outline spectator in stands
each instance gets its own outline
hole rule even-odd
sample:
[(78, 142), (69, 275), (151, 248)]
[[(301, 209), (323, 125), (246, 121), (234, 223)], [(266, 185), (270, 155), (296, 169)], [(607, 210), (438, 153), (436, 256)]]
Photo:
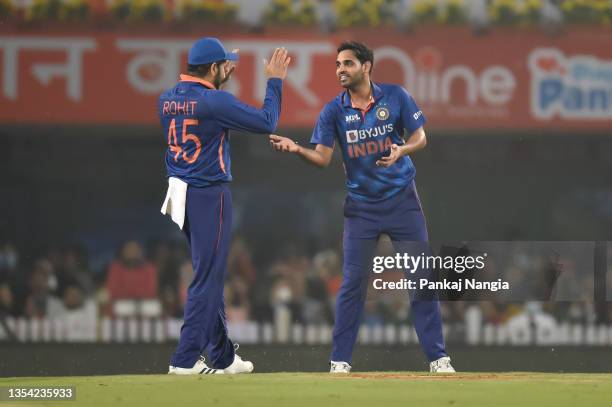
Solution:
[(510, 319), (519, 314), (523, 313), (523, 307), (521, 303), (502, 303), (495, 301), (483, 301), (479, 303), (482, 313), (483, 321), (488, 324), (499, 325), (506, 323)]
[(193, 278), (193, 269), (191, 259), (184, 259), (179, 268), (179, 286), (178, 291), (181, 307), (184, 307), (187, 297), (187, 291), (191, 282)]
[(17, 315), (19, 312), (19, 300), (25, 296), (24, 283), (19, 279), (18, 266), (19, 256), (16, 248), (10, 242), (0, 246), (0, 315)]
[(173, 286), (169, 285), (165, 285), (160, 288), (160, 297), (162, 312), (162, 317), (168, 318), (175, 318), (179, 319), (183, 317), (183, 307), (179, 299), (178, 290)]
[(178, 278), (178, 268), (174, 261), (173, 253), (168, 242), (160, 241), (154, 241), (149, 243), (149, 257), (158, 272), (158, 282), (160, 289), (160, 293), (167, 286), (177, 288)]
[(161, 314), (164, 317), (177, 318), (182, 318), (187, 289), (192, 279), (193, 272), (190, 259), (183, 242), (153, 241), (149, 244), (150, 259), (158, 272), (158, 284), (160, 296)]
[(335, 296), (339, 287), (338, 281), (341, 268), (338, 255), (332, 250), (327, 250), (316, 254), (313, 260), (313, 267), (306, 281), (306, 294), (303, 308), (304, 320), (308, 322), (318, 323), (323, 322), (333, 323), (333, 312), (332, 308), (335, 301)]
[(11, 243), (7, 243), (0, 247), (0, 276), (5, 275), (11, 275), (16, 272), (19, 258), (18, 253), (15, 247)]
[(7, 316), (15, 316), (17, 313), (13, 293), (10, 285), (6, 282), (0, 282), (0, 317)]
[(88, 296), (93, 294), (94, 290), (94, 285), (92, 276), (88, 268), (86, 255), (82, 249), (75, 247), (69, 247), (61, 253), (60, 261), (58, 270), (58, 295), (63, 296), (65, 289), (70, 285), (76, 284), (83, 293)]
[(291, 324), (296, 321), (296, 317), (299, 311), (300, 304), (295, 301), (294, 294), (290, 282), (284, 277), (277, 277), (270, 289), (270, 295), (269, 302), (272, 312), (273, 323), (275, 327), (277, 339), (281, 342), (287, 340)]
[(250, 316), (249, 284), (243, 276), (238, 274), (231, 276), (225, 284), (225, 289), (224, 293), (226, 302), (226, 313), (228, 321), (233, 322), (249, 320)]
[(295, 245), (287, 245), (285, 248), (281, 249), (282, 259), (271, 266), (270, 271), (272, 277), (284, 280), (289, 284), (294, 302), (301, 303), (305, 294), (306, 276), (311, 267), (310, 261)]
[(147, 299), (156, 298), (158, 294), (158, 288), (157, 271), (154, 265), (144, 258), (142, 246), (136, 241), (132, 240), (126, 242), (120, 250), (118, 259), (112, 262), (109, 267), (106, 286), (111, 300), (122, 299)]
[(253, 263), (251, 251), (250, 251), (245, 239), (241, 236), (236, 236), (231, 245), (228, 260), (228, 273), (230, 276), (239, 275), (246, 280), (248, 284), (254, 284), (256, 277), (256, 270)]
[[(403, 290), (389, 290), (383, 294), (385, 295), (380, 295), (380, 293), (374, 294), (379, 299), (382, 312), (385, 317), (385, 321), (400, 324), (405, 324), (410, 318), (410, 305), (408, 293)], [(401, 279), (403, 277), (403, 273), (396, 273), (399, 274)], [(443, 320), (447, 323), (446, 319)]]
[(96, 302), (92, 297), (86, 297), (81, 287), (78, 283), (68, 283), (63, 290), (61, 314), (57, 315), (64, 321), (65, 333), (66, 339), (72, 341), (92, 341), (96, 339), (96, 320), (98, 309)]
[(362, 324), (371, 328), (374, 327), (383, 325), (385, 322), (382, 309), (381, 304), (378, 299), (372, 298), (365, 301), (363, 317)]
[(340, 288), (342, 277), (342, 267), (340, 258), (337, 251), (329, 249), (331, 250), (326, 250), (317, 254), (313, 260), (314, 266), (318, 271), (319, 276), (325, 283), (326, 290), (332, 304), (335, 304), (335, 298)]
[(66, 286), (63, 291), (63, 295), (62, 299), (65, 310), (76, 310), (80, 308), (84, 305), (85, 299), (83, 291), (78, 284), (73, 283)]
[(37, 261), (31, 274), (29, 280), (29, 293), (26, 299), (24, 312), (26, 317), (33, 318), (56, 318), (62, 314), (62, 302), (51, 293), (57, 288), (57, 282), (51, 262), (46, 259)]

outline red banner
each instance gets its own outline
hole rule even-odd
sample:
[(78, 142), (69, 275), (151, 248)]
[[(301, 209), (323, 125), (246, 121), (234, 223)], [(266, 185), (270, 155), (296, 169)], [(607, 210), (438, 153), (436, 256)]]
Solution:
[[(235, 75), (226, 88), (248, 103), (260, 106), (265, 90), (265, 80), (262, 61), (277, 46), (286, 46), (294, 58), (284, 89), (281, 125), (287, 127), (312, 127), (322, 106), (342, 90), (335, 75), (336, 45), (348, 38), (364, 41), (375, 50), (374, 81), (402, 84), (411, 92), (429, 120), (428, 128), (456, 130), (477, 129), (611, 129), (612, 121), (612, 36), (610, 30), (585, 28), (555, 36), (548, 36), (537, 30), (499, 29), (482, 36), (475, 36), (466, 28), (429, 27), (412, 34), (404, 34), (391, 30), (368, 29), (327, 35), (298, 30), (276, 31), (260, 34), (222, 35), (226, 48), (240, 48), (241, 59)], [(184, 69), (187, 49), (198, 36), (181, 36), (151, 32), (139, 35), (102, 32), (69, 33), (65, 35), (15, 31), (0, 34), (0, 123), (19, 123), (153, 124), (157, 122), (156, 101), (160, 92), (174, 84)]]

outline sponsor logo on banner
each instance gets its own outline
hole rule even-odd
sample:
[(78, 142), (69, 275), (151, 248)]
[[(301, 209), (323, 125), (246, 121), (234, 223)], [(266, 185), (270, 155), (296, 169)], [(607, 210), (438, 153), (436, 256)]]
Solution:
[(517, 82), (515, 75), (509, 67), (499, 64), (488, 64), (478, 69), (467, 63), (446, 64), (442, 52), (437, 47), (427, 46), (418, 49), (412, 54), (394, 47), (384, 47), (374, 50), (378, 61), (388, 60), (396, 62), (403, 68), (404, 84), (418, 103), (437, 106), (445, 110), (446, 115), (457, 117), (499, 117), (508, 115), (507, 106), (514, 98)]
[(531, 113), (538, 119), (551, 119), (555, 117), (566, 119), (612, 119), (612, 61), (602, 60), (589, 55), (566, 56), (556, 48), (538, 48), (530, 54), (528, 63), (531, 76)]

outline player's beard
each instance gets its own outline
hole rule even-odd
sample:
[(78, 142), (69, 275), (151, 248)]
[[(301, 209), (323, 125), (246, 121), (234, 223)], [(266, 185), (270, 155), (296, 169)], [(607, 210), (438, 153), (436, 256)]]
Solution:
[(340, 81), (340, 85), (344, 88), (348, 90), (353, 90), (359, 87), (364, 80), (364, 75), (359, 72), (352, 75), (349, 75), (346, 82), (342, 83)]
[(221, 85), (225, 82), (225, 78), (222, 75), (221, 70), (220, 68), (217, 72), (217, 73), (213, 79), (213, 85), (214, 85), (216, 89), (220, 89)]

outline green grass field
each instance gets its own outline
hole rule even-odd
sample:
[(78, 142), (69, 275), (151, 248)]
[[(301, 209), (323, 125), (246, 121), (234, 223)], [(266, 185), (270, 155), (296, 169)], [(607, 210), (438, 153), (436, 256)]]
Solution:
[(19, 406), (69, 405), (90, 406), (233, 406), (268, 407), (272, 406), (307, 407), (342, 406), (359, 407), (412, 406), (416, 407), (435, 406), (469, 407), (510, 406), (515, 407), (612, 406), (612, 374), (480, 373), (465, 373), (453, 375), (432, 375), (424, 373), (394, 372), (376, 373), (356, 373), (346, 376), (331, 376), (327, 374), (293, 373), (257, 374), (233, 376), (194, 376), (182, 377), (162, 375), (130, 375), (112, 376), (0, 378), (0, 386), (76, 386), (76, 401), (49, 402), (37, 401), (0, 402), (0, 406), (10, 405)]

